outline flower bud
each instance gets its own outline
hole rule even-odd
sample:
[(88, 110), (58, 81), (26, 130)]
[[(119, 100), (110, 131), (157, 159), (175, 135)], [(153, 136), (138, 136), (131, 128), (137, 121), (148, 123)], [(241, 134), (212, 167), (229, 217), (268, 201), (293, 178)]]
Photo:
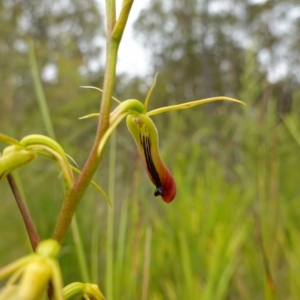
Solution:
[(17, 147), (13, 145), (8, 147), (4, 149), (2, 156), (0, 156), (0, 180), (7, 176), (10, 173), (14, 170), (34, 160), (37, 156), (35, 152), (31, 150), (20, 149), (16, 148)]

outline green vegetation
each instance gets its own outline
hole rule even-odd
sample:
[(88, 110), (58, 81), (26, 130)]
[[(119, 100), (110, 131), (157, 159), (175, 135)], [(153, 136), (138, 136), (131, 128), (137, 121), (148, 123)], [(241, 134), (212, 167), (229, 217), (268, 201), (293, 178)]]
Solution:
[[(108, 194), (113, 204), (113, 209), (106, 203), (100, 193), (90, 184), (79, 205), (76, 214), (77, 223), (73, 224), (64, 241), (59, 257), (65, 285), (77, 281), (96, 282), (107, 299), (175, 300), (184, 299), (298, 299), (300, 294), (299, 270), (300, 266), (300, 190), (299, 186), (300, 144), (300, 93), (295, 87), (298, 82), (292, 67), (286, 77), (274, 84), (269, 82), (258, 58), (258, 52), (283, 43), (290, 37), (290, 56), (295, 68), (298, 64), (296, 46), (298, 36), (284, 36), (285, 40), (271, 32), (262, 33), (255, 28), (265, 28), (263, 14), (273, 14), (280, 4), (249, 5), (249, 17), (243, 20), (232, 10), (231, 14), (215, 15), (209, 13), (206, 0), (200, 13), (193, 9), (194, 1), (177, 1), (172, 10), (166, 10), (155, 0), (149, 9), (143, 11), (136, 24), (136, 29), (144, 40), (161, 41), (150, 46), (154, 71), (160, 71), (149, 105), (150, 109), (217, 95), (233, 96), (248, 104), (244, 107), (229, 103), (213, 103), (190, 110), (171, 112), (162, 116), (153, 116), (159, 132), (161, 155), (174, 176), (177, 186), (177, 196), (169, 205), (153, 195), (154, 189), (145, 172), (132, 139), (124, 123), (119, 126), (103, 156), (101, 164), (93, 178)], [(82, 169), (94, 141), (97, 124), (97, 119), (77, 120), (81, 116), (98, 111), (100, 92), (78, 88), (84, 84), (101, 87), (104, 75), (100, 67), (96, 72), (88, 68), (90, 60), (97, 59), (101, 48), (82, 47), (82, 43), (93, 45), (94, 38), (103, 35), (101, 16), (92, 0), (86, 2), (85, 8), (79, 1), (74, 1), (71, 15), (66, 7), (59, 16), (49, 9), (49, 1), (40, 1), (40, 12), (33, 0), (26, 7), (22, 2), (13, 4), (3, 1), (0, 8), (0, 35), (0, 62), (1, 66), (0, 131), (19, 140), (28, 134), (35, 133), (53, 136)], [(53, 233), (64, 195), (60, 171), (56, 164), (40, 156), (35, 161), (13, 173), (42, 239), (49, 238)], [(3, 179), (0, 183), (1, 199), (0, 222), (0, 267), (30, 253), (31, 248), (23, 223), (7, 181)], [(16, 48), (17, 41), (29, 46), (28, 41), (34, 41), (35, 57), (39, 71), (49, 64), (55, 65), (58, 75), (52, 80), (42, 80), (46, 102), (38, 103), (35, 88), (38, 84), (32, 75), (28, 48)], [(132, 98), (144, 101), (149, 86), (147, 78), (131, 78), (123, 74), (116, 79), (115, 94), (121, 101)], [(253, 46), (247, 48), (240, 45), (221, 29), (230, 23), (231, 33), (237, 27), (253, 37)], [(205, 30), (194, 39), (183, 39), (195, 24), (205, 22)], [(19, 31), (18, 19), (30, 11), (32, 22), (27, 30)], [(163, 23), (172, 17), (176, 28), (180, 28), (177, 38)], [(209, 47), (203, 42), (209, 33), (216, 38)], [(68, 22), (85, 30), (64, 30)], [(151, 22), (152, 15), (157, 23), (155, 27)], [(294, 1), (287, 1), (287, 6), (292, 5)], [(187, 6), (182, 10), (181, 2)]]

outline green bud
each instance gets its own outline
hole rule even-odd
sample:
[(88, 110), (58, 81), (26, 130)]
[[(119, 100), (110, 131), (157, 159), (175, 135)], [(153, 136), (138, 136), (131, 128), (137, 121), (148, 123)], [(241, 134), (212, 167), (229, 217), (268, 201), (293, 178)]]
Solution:
[(99, 288), (97, 284), (87, 283), (75, 282), (70, 284), (63, 288), (63, 295), (64, 299), (73, 299), (73, 297), (78, 296), (84, 297), (84, 299), (99, 300), (103, 300), (105, 299)]
[(5, 148), (1, 157), (0, 158), (0, 180), (7, 176), (10, 173), (14, 170), (26, 164), (27, 164), (35, 159), (37, 155), (34, 151), (30, 150), (26, 150), (22, 148), (19, 149), (15, 146), (10, 146), (6, 148)]

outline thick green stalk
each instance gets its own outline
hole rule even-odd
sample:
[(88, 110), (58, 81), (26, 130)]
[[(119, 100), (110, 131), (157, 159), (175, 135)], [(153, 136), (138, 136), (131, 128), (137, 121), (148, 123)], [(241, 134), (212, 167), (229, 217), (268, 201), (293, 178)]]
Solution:
[(107, 65), (105, 75), (101, 109), (100, 113), (101, 117), (98, 124), (98, 129), (94, 144), (86, 163), (81, 173), (75, 182), (70, 191), (65, 197), (59, 216), (53, 236), (53, 238), (61, 242), (62, 242), (70, 225), (72, 218), (79, 203), (101, 160), (102, 156), (97, 156), (97, 151), (100, 141), (108, 127), (112, 93), (114, 85), (116, 64), (118, 47), (118, 43), (112, 42), (110, 41), (108, 46)]
[[(101, 118), (99, 118), (97, 133), (91, 152), (83, 169), (70, 191), (65, 197), (58, 219), (54, 232), (53, 237), (61, 243), (64, 238), (69, 227), (73, 216), (78, 205), (101, 160), (103, 153), (98, 157), (97, 152), (98, 146), (105, 133), (108, 128), (111, 103), (115, 80), (115, 75), (118, 50), (121, 39), (133, 0), (129, 1), (124, 1), (120, 15), (123, 19), (115, 21), (115, 0), (106, 0), (107, 26), (107, 45), (106, 64), (104, 80), (101, 106), (100, 110)], [(117, 34), (113, 35), (116, 26), (117, 24)]]

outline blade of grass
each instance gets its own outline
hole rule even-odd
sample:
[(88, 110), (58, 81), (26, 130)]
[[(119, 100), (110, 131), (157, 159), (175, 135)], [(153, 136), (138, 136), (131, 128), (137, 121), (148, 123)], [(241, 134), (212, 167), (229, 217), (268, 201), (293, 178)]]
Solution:
[(151, 252), (151, 243), (152, 231), (151, 227), (147, 227), (146, 233), (145, 244), (144, 262), (143, 273), (142, 293), (142, 300), (146, 300), (148, 299), (149, 285), (149, 275)]
[(29, 50), (30, 61), (31, 71), (33, 78), (35, 91), (40, 110), (43, 118), (44, 124), (46, 128), (46, 131), (51, 138), (55, 139), (55, 135), (47, 103), (45, 95), (40, 78), (37, 63), (35, 58), (34, 47), (33, 41), (30, 41), (29, 45), (30, 51)]
[[(99, 235), (99, 231), (98, 212), (98, 208), (95, 213), (94, 218), (92, 224), (91, 243), (91, 281), (97, 283), (98, 281), (98, 266), (99, 262), (98, 257), (98, 253)], [(96, 193), (96, 200), (98, 203), (98, 193)]]
[(109, 181), (108, 194), (110, 201), (111, 199), (112, 209), (108, 208), (107, 225), (107, 247), (106, 252), (107, 257), (106, 278), (106, 300), (113, 300), (113, 250), (114, 228), (114, 200), (115, 178), (115, 173), (116, 151), (116, 132), (114, 132), (111, 137), (110, 141), (109, 158)]
[(78, 226), (78, 221), (77, 223), (76, 215), (74, 215), (74, 217), (71, 223), (71, 228), (73, 240), (75, 247), (78, 261), (80, 270), (81, 277), (83, 282), (91, 282), (88, 270), (85, 254), (83, 245)]
[(187, 295), (186, 293), (186, 298), (189, 299), (193, 299), (193, 292), (192, 294), (193, 288), (192, 289), (193, 276), (191, 262), (190, 253), (188, 245), (185, 234), (184, 233), (182, 229), (180, 232), (179, 230), (179, 243), (181, 258), (182, 265), (183, 275), (185, 281), (186, 289)]
[(118, 285), (121, 281), (122, 272), (123, 266), (125, 262), (124, 260), (125, 246), (126, 232), (127, 226), (128, 206), (128, 202), (126, 201), (122, 204), (120, 220), (119, 228), (118, 243), (116, 263), (116, 280), (115, 289), (118, 295), (120, 295), (120, 290), (118, 287)]
[(292, 117), (289, 115), (286, 116), (282, 118), (282, 119), (285, 125), (291, 134), (294, 138), (298, 145), (300, 146), (300, 133), (299, 129), (298, 129), (296, 124)]
[[(40, 110), (43, 118), (42, 117), (47, 133), (52, 139), (56, 140), (55, 133), (48, 106), (45, 95), (40, 78), (37, 63), (35, 57), (33, 40), (29, 44), (30, 51), (29, 52), (30, 65), (33, 78), (36, 95)], [(80, 269), (81, 276), (84, 281), (88, 282), (89, 280), (88, 272), (88, 268), (81, 237), (78, 229), (78, 225), (75, 213), (71, 225), (71, 230), (73, 239), (75, 246)]]

